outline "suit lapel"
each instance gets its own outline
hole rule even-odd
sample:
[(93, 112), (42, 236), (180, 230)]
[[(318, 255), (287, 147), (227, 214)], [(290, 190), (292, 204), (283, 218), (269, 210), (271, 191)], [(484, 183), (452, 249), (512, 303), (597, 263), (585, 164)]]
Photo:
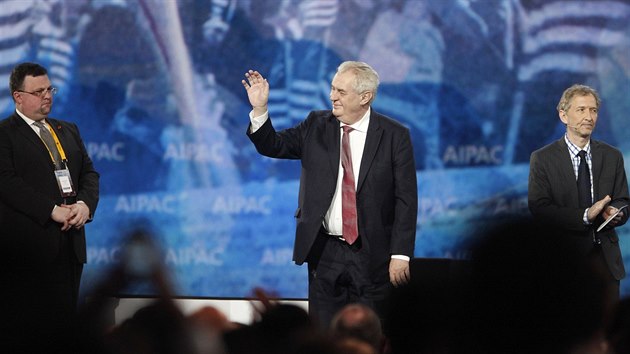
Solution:
[(357, 192), (359, 192), (366, 178), (367, 174), (374, 159), (380, 143), (383, 131), (381, 129), (379, 116), (372, 109), (365, 144), (359, 174), (359, 179), (357, 185)]
[(16, 127), (18, 134), (22, 135), (26, 140), (33, 144), (40, 151), (41, 155), (46, 161), (50, 163), (52, 169), (54, 166), (51, 160), (50, 155), (46, 147), (42, 141), (39, 137), (27, 123), (18, 115), (14, 114), (12, 118), (13, 119), (13, 123)]
[(338, 175), (339, 171), (340, 151), (340, 124), (338, 120), (331, 114), (326, 118), (328, 121), (326, 125), (325, 139), (326, 147), (328, 154), (328, 159), (330, 166), (330, 170), (334, 172), (332, 177), (336, 182)]
[(561, 175), (559, 176), (561, 184), (572, 190), (571, 195), (575, 195), (574, 202), (576, 207), (579, 203), (578, 199), (578, 193), (575, 173), (573, 167), (570, 155), (568, 151), (568, 147), (565, 141), (564, 140), (564, 136), (557, 141), (555, 151), (555, 157), (551, 162), (557, 161)]
[(599, 188), (598, 182), (603, 169), (603, 153), (600, 147), (600, 145), (597, 141), (591, 140), (591, 157), (592, 168), (591, 168), (593, 183), (593, 192), (594, 198), (593, 202), (597, 201), (601, 199), (599, 195)]
[(47, 122), (53, 130), (59, 140), (60, 144), (61, 144), (62, 148), (64, 148), (68, 146), (67, 137), (59, 122), (55, 119), (47, 118)]

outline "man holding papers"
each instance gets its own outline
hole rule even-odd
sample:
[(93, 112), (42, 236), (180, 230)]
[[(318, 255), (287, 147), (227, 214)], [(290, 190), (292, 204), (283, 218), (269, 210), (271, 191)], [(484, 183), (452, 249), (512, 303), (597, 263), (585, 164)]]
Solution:
[[(574, 85), (564, 91), (557, 108), (560, 120), (566, 125), (566, 133), (558, 140), (532, 153), (530, 161), (530, 167), (528, 191), (528, 207), (536, 219), (565, 231), (567, 242), (576, 243), (581, 250), (605, 271), (606, 278), (610, 280), (611, 291), (613, 301), (619, 299), (619, 282), (626, 274), (620, 251), (619, 240), (615, 228), (624, 224), (628, 219), (628, 208), (624, 207), (630, 203), (628, 185), (624, 168), (623, 157), (619, 150), (603, 142), (591, 139), (598, 117), (598, 112), (601, 102), (596, 90), (584, 85)], [(609, 219), (608, 223), (600, 228)]]

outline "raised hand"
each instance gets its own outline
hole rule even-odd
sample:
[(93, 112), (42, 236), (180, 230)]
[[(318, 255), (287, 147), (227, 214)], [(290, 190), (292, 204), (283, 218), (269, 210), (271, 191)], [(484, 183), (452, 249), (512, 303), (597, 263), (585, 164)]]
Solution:
[(259, 116), (263, 114), (267, 111), (267, 106), (269, 95), (269, 85), (266, 79), (257, 71), (249, 70), (245, 75), (245, 79), (241, 81), (247, 92), (249, 101), (252, 106), (254, 116)]

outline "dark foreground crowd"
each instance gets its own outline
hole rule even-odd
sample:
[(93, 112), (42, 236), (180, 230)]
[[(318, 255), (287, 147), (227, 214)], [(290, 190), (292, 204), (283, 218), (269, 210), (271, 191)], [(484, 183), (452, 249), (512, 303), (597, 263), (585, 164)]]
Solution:
[[(249, 324), (231, 322), (216, 307), (204, 307), (191, 314), (184, 314), (174, 301), (166, 271), (153, 252), (157, 250), (147, 233), (137, 232), (130, 237), (123, 260), (96, 289), (79, 312), (72, 340), (53, 343), (26, 343), (18, 352), (48, 352), (121, 354), (125, 353), (238, 354), (295, 354), (468, 353), (516, 353), (619, 354), (630, 353), (630, 298), (613, 299), (597, 265), (573, 249), (551, 228), (540, 227), (527, 220), (517, 220), (486, 230), (483, 235), (474, 238), (470, 260), (454, 262), (449, 271), (439, 275), (417, 274), (408, 285), (396, 288), (391, 295), (388, 316), (381, 319), (369, 308), (360, 304), (350, 304), (339, 312), (329, 328), (321, 328), (301, 307), (275, 302), (262, 290), (255, 290), (252, 303), (257, 317)], [(148, 281), (159, 296), (149, 305), (142, 308), (121, 323), (115, 325), (112, 316), (112, 297), (131, 282)], [(134, 262), (134, 256), (142, 255), (144, 262)], [(57, 343), (64, 343), (64, 348), (58, 348)]]

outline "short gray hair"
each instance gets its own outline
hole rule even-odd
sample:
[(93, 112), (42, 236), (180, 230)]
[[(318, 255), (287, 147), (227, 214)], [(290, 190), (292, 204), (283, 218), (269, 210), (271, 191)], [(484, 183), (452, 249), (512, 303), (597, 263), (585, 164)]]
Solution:
[(379, 75), (370, 65), (364, 62), (354, 61), (346, 61), (341, 63), (337, 69), (337, 74), (349, 71), (356, 73), (356, 78), (353, 87), (356, 93), (358, 94), (369, 91), (373, 93), (370, 103), (374, 100), (379, 84)]
[(570, 87), (566, 89), (563, 93), (559, 102), (557, 106), (557, 111), (567, 111), (570, 107), (570, 103), (572, 99), (576, 96), (582, 96), (593, 95), (596, 101), (596, 105), (599, 110), (601, 102), (600, 98), (596, 90), (588, 86), (580, 84), (575, 84)]

